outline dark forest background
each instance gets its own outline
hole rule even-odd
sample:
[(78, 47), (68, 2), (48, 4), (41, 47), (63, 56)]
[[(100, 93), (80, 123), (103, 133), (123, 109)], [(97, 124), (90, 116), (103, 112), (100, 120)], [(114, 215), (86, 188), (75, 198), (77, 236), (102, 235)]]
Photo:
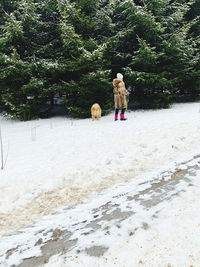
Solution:
[(90, 106), (97, 101), (103, 109), (103, 114), (107, 114), (113, 106), (112, 80), (118, 72), (123, 73), (126, 86), (130, 93), (129, 103), (131, 108), (169, 108), (171, 103), (179, 101), (193, 101), (199, 98), (200, 84), (200, 0), (98, 0), (0, 0), (0, 111), (10, 116), (25, 120), (41, 117), (48, 117), (55, 106), (55, 99), (61, 99), (65, 113), (74, 117), (86, 117), (90, 115)]

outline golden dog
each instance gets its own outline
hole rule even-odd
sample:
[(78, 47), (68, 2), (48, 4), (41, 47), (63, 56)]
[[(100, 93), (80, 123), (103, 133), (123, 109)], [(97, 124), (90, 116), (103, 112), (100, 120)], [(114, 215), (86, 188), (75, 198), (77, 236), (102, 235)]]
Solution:
[(96, 103), (92, 105), (91, 110), (91, 116), (93, 121), (95, 118), (98, 120), (101, 118), (101, 113), (102, 111), (99, 104), (97, 103)]

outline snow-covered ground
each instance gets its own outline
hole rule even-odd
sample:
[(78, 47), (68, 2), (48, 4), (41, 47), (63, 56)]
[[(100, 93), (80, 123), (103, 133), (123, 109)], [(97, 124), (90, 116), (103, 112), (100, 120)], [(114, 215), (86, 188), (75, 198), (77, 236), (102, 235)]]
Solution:
[[(141, 266), (150, 267), (165, 266), (177, 267), (200, 266), (200, 251), (199, 247), (200, 237), (199, 193), (200, 185), (200, 103), (174, 104), (171, 109), (148, 111), (136, 111), (127, 113), (128, 121), (113, 121), (113, 113), (94, 122), (90, 119), (76, 120), (65, 118), (55, 118), (22, 122), (10, 120), (0, 117), (0, 125), (3, 139), (4, 163), (4, 169), (0, 171), (0, 266), (6, 266), (17, 265), (24, 260), (21, 266), (38, 266), (31, 257), (37, 257), (40, 264), (44, 257), (50, 259), (46, 266), (120, 266), (133, 267)], [(31, 256), (30, 262), (25, 261)], [(177, 178), (181, 172), (182, 178)], [(51, 244), (51, 240), (58, 243)], [(50, 247), (51, 253), (47, 252)]]
[[(51, 257), (45, 267), (79, 267), (86, 266), (99, 267), (103, 266), (108, 267), (184, 267), (196, 267), (200, 266), (200, 217), (199, 213), (200, 201), (199, 195), (200, 187), (200, 171), (198, 171), (194, 177), (187, 176), (192, 182), (189, 187), (183, 181), (176, 187), (175, 192), (179, 192), (176, 197), (170, 198), (167, 191), (165, 194), (169, 197), (168, 201), (160, 201), (160, 203), (148, 209), (144, 209), (133, 201), (129, 202), (129, 208), (131, 204), (135, 214), (131, 216), (121, 223), (113, 218), (112, 222), (104, 222), (101, 224), (109, 229), (109, 234), (103, 233), (102, 229), (87, 238), (80, 238), (80, 250), (74, 249), (64, 255), (60, 253)], [(94, 245), (99, 248), (101, 255), (96, 256), (90, 247)], [(151, 198), (147, 199), (151, 203)], [(124, 206), (123, 211), (127, 210)], [(75, 233), (72, 238), (76, 237)], [(200, 162), (197, 164), (200, 166)]]
[(200, 203), (199, 197), (200, 181), (200, 155), (190, 160), (174, 166), (171, 170), (163, 171), (156, 175), (137, 178), (127, 182), (118, 184), (98, 194), (87, 202), (70, 207), (64, 206), (55, 213), (47, 216), (38, 221), (0, 238), (0, 266), (6, 267), (10, 266), (27, 267), (43, 266), (48, 267), (80, 267), (84, 266), (99, 267), (103, 266), (134, 267), (143, 266), (147, 267), (168, 266), (178, 267), (199, 266), (200, 258), (199, 247), (200, 233), (199, 229), (200, 225), (199, 207)]
[(51, 213), (61, 206), (75, 204), (95, 196), (95, 194), (118, 183), (127, 181), (152, 172), (156, 173), (160, 170), (169, 168), (176, 162), (180, 162), (193, 156), (199, 152), (200, 144), (200, 103), (188, 103), (173, 105), (171, 109), (167, 109), (152, 111), (137, 111), (127, 113), (128, 121), (113, 121), (113, 113), (94, 122), (90, 119), (78, 120), (63, 118), (44, 119), (25, 122), (9, 120), (1, 117), (0, 124), (2, 133), (4, 152), (4, 169), (0, 171), (0, 233), (2, 234), (21, 226), (33, 220), (37, 220), (43, 216)]

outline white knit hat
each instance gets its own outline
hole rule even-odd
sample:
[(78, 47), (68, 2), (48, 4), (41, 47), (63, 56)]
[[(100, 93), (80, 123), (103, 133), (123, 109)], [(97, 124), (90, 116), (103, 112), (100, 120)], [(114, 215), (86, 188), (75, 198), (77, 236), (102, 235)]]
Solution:
[(121, 73), (117, 73), (117, 78), (121, 80), (123, 79), (123, 75)]

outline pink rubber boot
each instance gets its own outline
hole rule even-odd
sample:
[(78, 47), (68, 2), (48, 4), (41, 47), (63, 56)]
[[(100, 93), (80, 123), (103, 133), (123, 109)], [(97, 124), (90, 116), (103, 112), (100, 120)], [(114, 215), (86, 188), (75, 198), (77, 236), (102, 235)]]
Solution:
[(120, 120), (126, 120), (128, 119), (124, 117), (124, 114), (120, 114)]
[(115, 115), (115, 121), (118, 120), (118, 115)]

